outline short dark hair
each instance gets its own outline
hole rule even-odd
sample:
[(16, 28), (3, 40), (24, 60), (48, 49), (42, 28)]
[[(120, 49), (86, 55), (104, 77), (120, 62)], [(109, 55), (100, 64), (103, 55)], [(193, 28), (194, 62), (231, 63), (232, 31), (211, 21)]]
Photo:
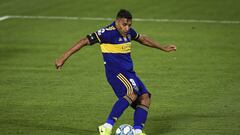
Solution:
[(128, 10), (124, 9), (120, 9), (118, 13), (117, 14), (116, 18), (121, 18), (132, 19), (132, 15), (131, 14)]

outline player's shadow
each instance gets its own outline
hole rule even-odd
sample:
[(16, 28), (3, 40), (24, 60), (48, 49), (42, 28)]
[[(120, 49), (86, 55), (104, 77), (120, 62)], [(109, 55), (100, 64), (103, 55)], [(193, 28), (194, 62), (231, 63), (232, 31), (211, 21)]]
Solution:
[(151, 134), (163, 134), (168, 132), (172, 132), (176, 130), (182, 130), (184, 129), (176, 128), (176, 124), (185, 123), (187, 121), (192, 121), (198, 119), (207, 119), (217, 117), (217, 118), (222, 117), (226, 117), (216, 114), (176, 114), (174, 115), (169, 115), (149, 117), (147, 123), (147, 127), (146, 125), (148, 132), (146, 133)]
[(151, 134), (157, 133), (162, 134), (167, 132), (171, 132), (173, 130), (172, 126), (172, 122), (170, 117), (160, 117), (162, 116), (156, 117), (157, 116), (153, 117), (149, 117), (147, 121), (147, 125), (146, 125), (148, 132), (146, 133)]
[(5, 119), (6, 120), (0, 120), (1, 123), (3, 124), (14, 125), (18, 126), (25, 127), (33, 128), (37, 130), (49, 130), (50, 132), (52, 131), (57, 132), (61, 132), (61, 134), (73, 134), (80, 135), (78, 134), (85, 135), (92, 135), (96, 133), (96, 130), (89, 130), (77, 128), (68, 127), (59, 125), (55, 125), (45, 124), (47, 123), (42, 124), (34, 123), (34, 121), (24, 120), (20, 119), (16, 119), (12, 120), (14, 119), (9, 120)]

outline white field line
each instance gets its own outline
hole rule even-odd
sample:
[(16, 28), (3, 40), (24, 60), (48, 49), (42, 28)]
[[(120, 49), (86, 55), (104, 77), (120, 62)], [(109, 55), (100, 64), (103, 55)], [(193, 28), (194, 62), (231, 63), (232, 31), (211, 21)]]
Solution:
[[(58, 16), (2, 16), (4, 17), (0, 17), (0, 21), (8, 19), (45, 19), (62, 20), (78, 20), (95, 21), (113, 21), (114, 19), (115, 18), (111, 18), (89, 17), (76, 17)], [(240, 24), (240, 21), (236, 21), (222, 20), (203, 20), (185, 19), (150, 19), (134, 18), (133, 21), (144, 22), (167, 22), (184, 23), (207, 23), (224, 24)]]
[(0, 16), (0, 21), (2, 21), (10, 18), (8, 17), (10, 16), (2, 16), (1, 18)]
[(59, 20), (57, 19), (62, 20), (77, 20), (80, 18), (76, 17), (68, 17), (54, 16), (9, 16), (10, 18), (17, 19), (46, 19), (46, 20), (48, 19)]

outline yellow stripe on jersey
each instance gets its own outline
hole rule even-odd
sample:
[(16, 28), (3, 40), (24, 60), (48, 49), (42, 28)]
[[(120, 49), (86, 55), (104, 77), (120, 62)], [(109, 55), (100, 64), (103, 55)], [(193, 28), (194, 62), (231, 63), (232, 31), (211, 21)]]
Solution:
[(131, 51), (131, 42), (127, 42), (129, 43), (119, 44), (108, 44), (104, 43), (100, 45), (101, 47), (102, 53), (130, 53)]
[(131, 84), (126, 78), (125, 76), (120, 73), (117, 75), (117, 78), (121, 79), (120, 80), (125, 86), (127, 90), (127, 95), (129, 95), (133, 93), (133, 88)]

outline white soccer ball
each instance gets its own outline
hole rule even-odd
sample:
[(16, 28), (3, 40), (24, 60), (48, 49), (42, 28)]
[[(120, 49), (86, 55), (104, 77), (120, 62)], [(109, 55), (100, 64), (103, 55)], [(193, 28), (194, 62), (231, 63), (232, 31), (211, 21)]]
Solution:
[(135, 132), (132, 126), (127, 124), (122, 124), (124, 125), (121, 125), (117, 128), (116, 133), (115, 135), (135, 135)]

